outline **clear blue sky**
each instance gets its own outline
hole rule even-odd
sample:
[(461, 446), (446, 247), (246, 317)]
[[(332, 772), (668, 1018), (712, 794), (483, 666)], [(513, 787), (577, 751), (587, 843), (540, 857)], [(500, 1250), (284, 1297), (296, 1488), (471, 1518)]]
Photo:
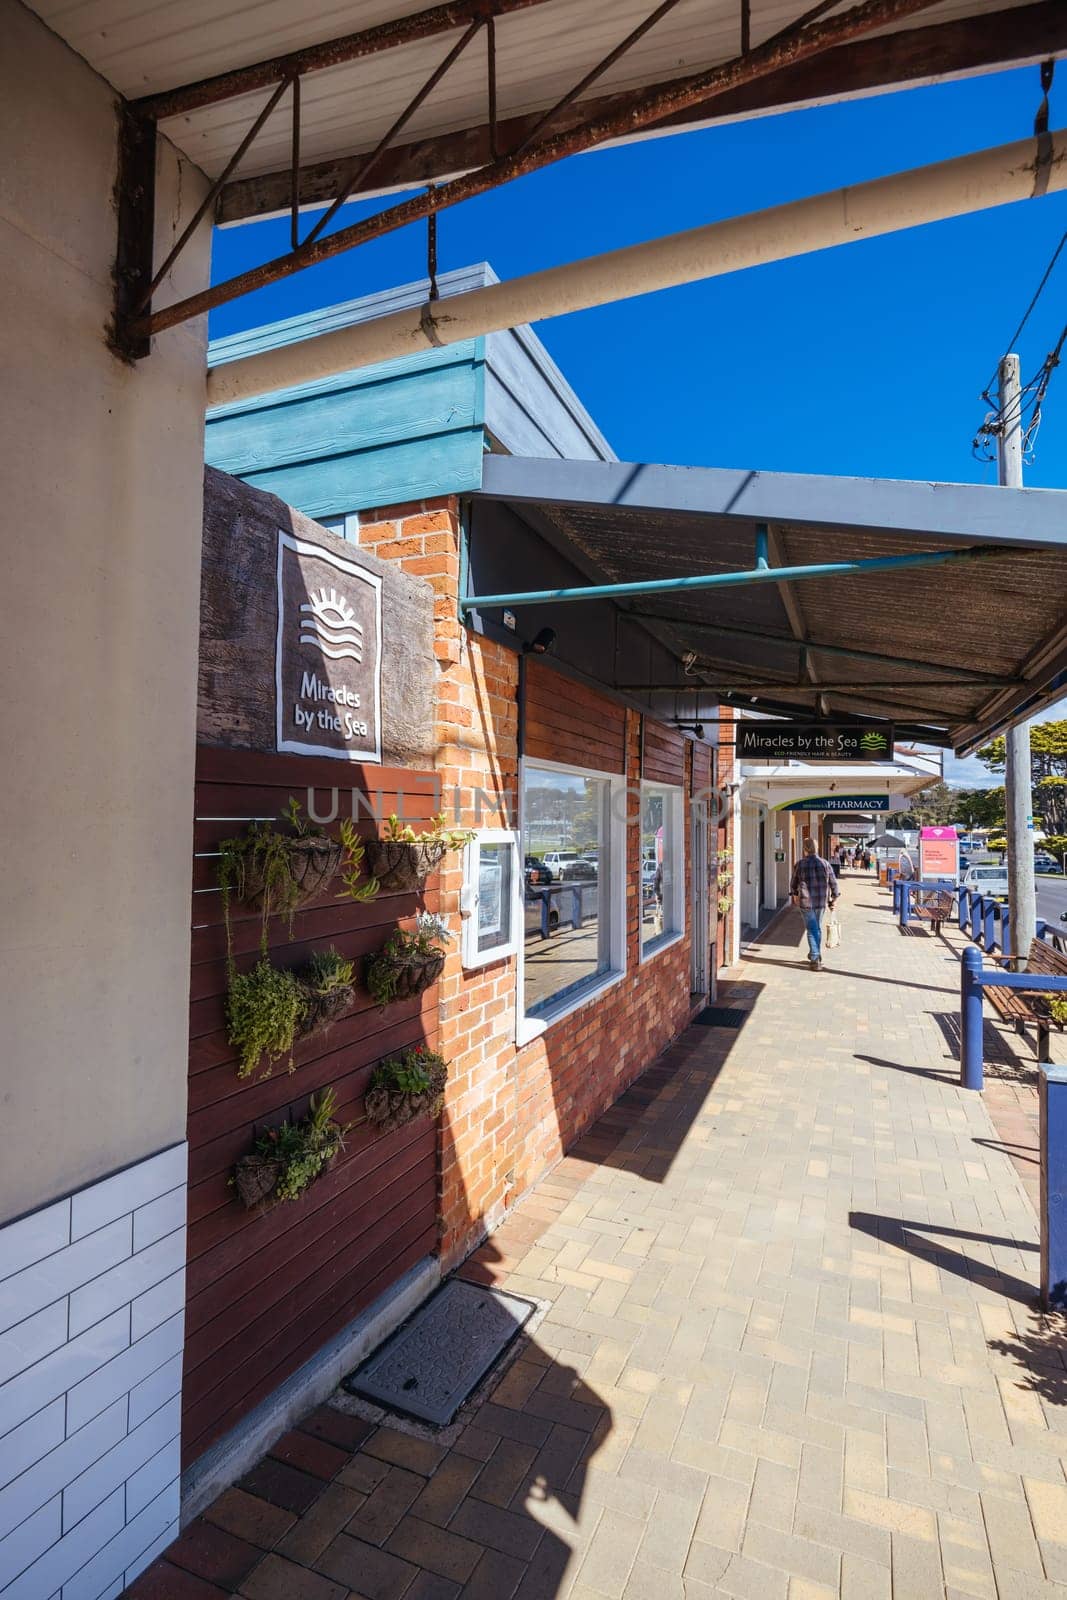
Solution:
[[(541, 323), (538, 333), (622, 459), (828, 473), (993, 482), (995, 471), (972, 458), (971, 441), (985, 411), (979, 398), (1067, 223), (1067, 195), (1059, 194)], [(578, 157), (441, 215), (438, 244), (442, 271), (486, 259), (505, 278), (677, 230), (1028, 136), (1039, 98), (1037, 70), (1025, 69), (648, 141)], [(233, 332), (424, 276), (425, 228), (417, 225), (219, 310), (210, 321), (213, 336)], [(1028, 484), (1067, 488), (1067, 361), (1052, 382)], [(288, 219), (240, 226), (216, 233), (215, 276), (226, 276), (287, 249)], [(1019, 345), (1024, 379), (1035, 372), (1067, 319), (1067, 249)], [(1067, 121), (1067, 71), (1062, 64), (1052, 95), (1051, 127)], [(947, 766), (953, 782), (990, 781), (974, 761)], [(344, 208), (340, 226), (383, 202)]]

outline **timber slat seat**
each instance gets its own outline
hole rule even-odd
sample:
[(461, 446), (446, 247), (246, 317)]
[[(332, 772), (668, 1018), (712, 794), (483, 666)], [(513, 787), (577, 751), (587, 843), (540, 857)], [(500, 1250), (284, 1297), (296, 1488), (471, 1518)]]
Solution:
[(929, 922), (934, 933), (938, 934), (943, 923), (950, 921), (953, 913), (954, 896), (951, 890), (939, 890), (935, 891), (917, 891), (913, 893), (910, 909), (910, 916), (915, 919)]
[[(1034, 1023), (1037, 1031), (1037, 1060), (1043, 1062), (1049, 1061), (1050, 1032), (1053, 1027), (1063, 1030), (1063, 1023), (1052, 1017), (1048, 1009), (1048, 997), (1043, 995), (1030, 995), (1018, 990), (985, 985), (983, 992), (1003, 1019), (1013, 1025), (1017, 1033), (1022, 1034), (1025, 1024)], [(1067, 957), (1042, 939), (1035, 938), (1031, 943), (1028, 955), (1026, 971), (1035, 975), (1067, 977)]]

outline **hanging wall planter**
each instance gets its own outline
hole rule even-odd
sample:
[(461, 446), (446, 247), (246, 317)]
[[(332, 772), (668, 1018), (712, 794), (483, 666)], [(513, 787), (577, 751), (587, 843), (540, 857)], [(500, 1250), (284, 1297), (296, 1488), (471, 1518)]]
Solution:
[(261, 955), (255, 966), (243, 974), (231, 965), (226, 1006), (227, 1036), (239, 1056), (238, 1077), (250, 1077), (265, 1056), (267, 1077), (276, 1061), (287, 1055), (289, 1072), (294, 1070), (292, 1051), (296, 1041), (325, 1030), (351, 1007), (355, 996), (353, 963), (332, 949), (315, 953), (297, 973), (274, 967), (267, 956)]
[(448, 852), (462, 848), (474, 836), (469, 830), (447, 829), (443, 813), (433, 819), (430, 828), (418, 834), (409, 826), (402, 826), (395, 813), (387, 820), (381, 838), (367, 840), (365, 846), (367, 870), (383, 894), (412, 892), (420, 889)]
[(383, 1008), (395, 1001), (415, 997), (436, 982), (443, 968), (446, 954), (443, 945), (451, 936), (443, 918), (423, 911), (417, 915), (415, 932), (397, 929), (390, 936), (383, 948), (367, 960), (365, 974), (366, 987), (378, 1005)]
[(301, 1038), (326, 1030), (350, 1009), (355, 996), (354, 979), (354, 964), (332, 948), (313, 954), (305, 967), (299, 971), (298, 980), (304, 1003), (304, 1011), (298, 1031)]
[(299, 1198), (316, 1179), (324, 1174), (344, 1147), (345, 1128), (335, 1122), (336, 1097), (332, 1088), (311, 1099), (307, 1117), (295, 1123), (286, 1122), (259, 1135), (253, 1151), (238, 1161), (231, 1181), (243, 1205), (249, 1209)]
[(424, 1114), (433, 1120), (441, 1111), (447, 1079), (447, 1066), (442, 1056), (421, 1046), (385, 1060), (374, 1070), (365, 1098), (365, 1111), (368, 1120), (383, 1132), (389, 1132)]

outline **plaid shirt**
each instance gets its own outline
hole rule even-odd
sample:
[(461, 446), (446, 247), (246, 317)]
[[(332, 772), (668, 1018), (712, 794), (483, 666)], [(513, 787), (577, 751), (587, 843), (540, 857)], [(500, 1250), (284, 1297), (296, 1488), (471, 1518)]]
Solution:
[(838, 884), (833, 868), (829, 862), (815, 855), (804, 855), (796, 865), (791, 878), (790, 894), (799, 896), (802, 908), (822, 911), (837, 899), (839, 892)]

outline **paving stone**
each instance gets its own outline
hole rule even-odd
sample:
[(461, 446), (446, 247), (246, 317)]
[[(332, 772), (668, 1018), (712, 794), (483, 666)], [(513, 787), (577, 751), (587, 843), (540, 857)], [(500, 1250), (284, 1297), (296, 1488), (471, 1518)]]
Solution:
[(463, 1582), (470, 1577), (484, 1551), (485, 1546), (409, 1515), (401, 1521), (390, 1536), (386, 1547), (390, 1552), (408, 1561), (415, 1567), (425, 1569), (456, 1582)]
[(293, 1513), (238, 1488), (227, 1491), (212, 1503), (204, 1513), (206, 1519), (241, 1539), (264, 1550), (270, 1550), (292, 1525), (296, 1519)]
[(269, 1456), (327, 1481), (332, 1480), (340, 1469), (348, 1463), (352, 1452), (297, 1428), (286, 1434), (271, 1447)]
[(347, 1600), (347, 1587), (320, 1574), (293, 1563), (276, 1554), (268, 1554), (244, 1581), (238, 1593), (250, 1600)]
[(387, 1427), (381, 1427), (362, 1447), (366, 1454), (427, 1477), (431, 1476), (447, 1453), (445, 1447), (424, 1439)]
[(407, 1562), (385, 1551), (342, 1533), (326, 1549), (314, 1565), (316, 1571), (350, 1587), (362, 1600), (401, 1600), (417, 1575), (417, 1569)]
[(229, 1586), (222, 1588), (166, 1560), (160, 1559), (153, 1563), (124, 1594), (123, 1600), (217, 1600), (233, 1592)]
[(267, 1456), (240, 1480), (238, 1487), (246, 1492), (296, 1514), (306, 1511), (323, 1491), (324, 1481), (320, 1478)]
[(365, 1503), (366, 1495), (339, 1483), (335, 1483), (327, 1486), (319, 1500), (301, 1517), (276, 1545), (277, 1552), (291, 1560), (306, 1565), (312, 1565), (331, 1542), (348, 1524)]
[(351, 1520), (349, 1531), (352, 1536), (376, 1545), (383, 1545), (394, 1529), (426, 1487), (426, 1481), (418, 1475), (400, 1468), (391, 1468), (368, 1496)]
[(193, 1520), (167, 1551), (167, 1561), (219, 1586), (223, 1590), (237, 1588), (242, 1580), (263, 1557), (263, 1549), (200, 1517)]

